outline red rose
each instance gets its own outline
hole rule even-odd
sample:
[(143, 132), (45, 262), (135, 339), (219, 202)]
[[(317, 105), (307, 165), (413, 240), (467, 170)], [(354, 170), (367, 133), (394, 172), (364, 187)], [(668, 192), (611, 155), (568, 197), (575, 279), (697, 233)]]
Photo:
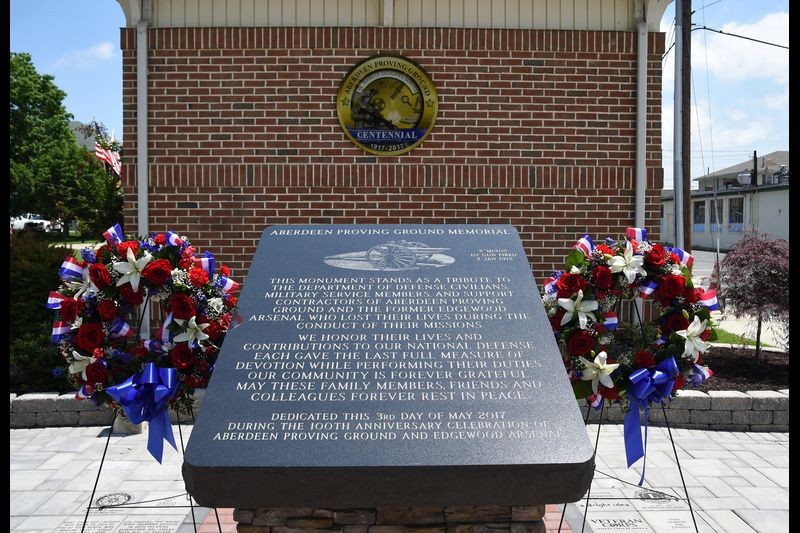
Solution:
[(635, 358), (636, 362), (638, 368), (649, 368), (655, 364), (654, 356), (650, 351), (646, 350), (640, 350), (635, 354)]
[(571, 355), (582, 356), (588, 354), (594, 346), (595, 342), (594, 338), (587, 330), (579, 330), (572, 334), (567, 341), (567, 349)]
[(163, 233), (158, 233), (154, 238), (154, 240), (155, 244), (164, 246), (167, 242), (166, 235)]
[(700, 339), (704, 341), (708, 341), (710, 340), (712, 335), (712, 331), (710, 328), (706, 328), (700, 335)]
[(130, 249), (135, 257), (139, 251), (139, 245), (137, 241), (125, 241), (118, 244), (117, 247), (118, 252), (123, 258), (127, 258), (127, 250)]
[(205, 387), (208, 382), (208, 378), (199, 374), (194, 374), (194, 373), (187, 376), (184, 383), (189, 387), (194, 388), (201, 387)]
[(225, 302), (227, 303), (229, 307), (234, 307), (236, 306), (238, 301), (236, 297), (230, 294), (226, 294), (224, 298)]
[(608, 267), (602, 266), (597, 266), (594, 271), (593, 276), (593, 282), (595, 286), (601, 289), (610, 289), (612, 286), (612, 275), (611, 271)]
[(109, 321), (119, 315), (119, 311), (115, 302), (110, 300), (104, 300), (99, 302), (97, 306), (97, 310), (101, 318), (106, 321)]
[(83, 302), (72, 298), (69, 298), (61, 301), (60, 314), (63, 321), (70, 322), (74, 322), (77, 317), (83, 310)]
[(142, 276), (148, 281), (155, 286), (161, 286), (171, 279), (172, 266), (169, 260), (163, 259), (158, 259), (148, 263), (142, 271)]
[(189, 281), (193, 286), (198, 287), (204, 287), (209, 281), (209, 276), (207, 272), (201, 268), (190, 268), (188, 275)]
[(561, 328), (561, 321), (566, 311), (560, 308), (556, 313), (556, 314), (549, 318), (550, 323), (553, 330), (556, 331)]
[(211, 340), (216, 341), (221, 340), (224, 336), (226, 331), (224, 327), (217, 321), (208, 322), (208, 326), (203, 330), (205, 334), (207, 334)]
[(685, 300), (687, 304), (692, 304), (698, 302), (702, 297), (705, 291), (701, 288), (692, 288), (686, 287), (683, 295)]
[(669, 259), (671, 263), (677, 265), (681, 265), (681, 261), (677, 254), (670, 252), (669, 255)]
[(226, 265), (222, 265), (218, 268), (220, 268), (220, 273), (224, 276), (229, 277), (230, 275), (230, 270)]
[(195, 254), (195, 248), (192, 246), (186, 246), (181, 253), (181, 257), (184, 259), (193, 259)]
[(195, 369), (197, 372), (204, 373), (208, 371), (209, 365), (207, 361), (203, 359), (196, 359), (195, 364)]
[(193, 264), (193, 260), (190, 258), (183, 258), (179, 260), (178, 265), (181, 269), (186, 270), (187, 270), (191, 268)]
[(603, 397), (610, 401), (616, 401), (619, 397), (619, 393), (616, 387), (610, 388), (600, 385), (598, 391)]
[(192, 367), (195, 362), (195, 357), (194, 353), (187, 343), (177, 343), (173, 348), (170, 355), (170, 359), (174, 367), (179, 370), (184, 370)]
[(683, 295), (685, 288), (685, 280), (683, 276), (670, 274), (663, 277), (657, 289), (658, 297), (668, 300)]
[(689, 324), (688, 320), (683, 315), (681, 312), (673, 312), (666, 317), (662, 326), (662, 333), (668, 334), (674, 331), (684, 330), (688, 328)]
[(196, 310), (194, 302), (190, 296), (184, 293), (175, 293), (171, 298), (169, 304), (173, 314), (173, 318), (178, 319), (187, 320), (196, 315)]
[(105, 385), (108, 379), (108, 369), (99, 361), (89, 364), (84, 371), (86, 378), (86, 382), (94, 386), (98, 384)]
[(74, 341), (77, 346), (88, 352), (92, 352), (96, 348), (101, 347), (105, 340), (105, 335), (100, 324), (88, 322), (81, 325), (75, 337)]
[(582, 276), (568, 273), (566, 273), (559, 277), (556, 283), (558, 293), (558, 297), (569, 297), (586, 287), (587, 283)]
[(107, 287), (111, 284), (111, 277), (105, 265), (101, 263), (94, 263), (89, 266), (89, 277), (96, 287), (101, 290)]
[(131, 305), (140, 305), (144, 301), (144, 297), (141, 284), (138, 291), (134, 292), (132, 287), (130, 283), (126, 283), (119, 287), (120, 295), (125, 301)]
[(657, 268), (666, 265), (666, 252), (662, 245), (658, 244), (653, 244), (650, 250), (646, 252), (644, 258), (645, 262)]

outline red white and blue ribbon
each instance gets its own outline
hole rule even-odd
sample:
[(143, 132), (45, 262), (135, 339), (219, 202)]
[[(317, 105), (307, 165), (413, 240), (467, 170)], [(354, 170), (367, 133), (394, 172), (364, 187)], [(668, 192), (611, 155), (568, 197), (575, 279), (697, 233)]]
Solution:
[(689, 383), (696, 387), (698, 386), (713, 375), (713, 372), (710, 368), (694, 363), (688, 373), (686, 378)]
[(573, 247), (575, 249), (579, 249), (587, 256), (591, 255), (595, 247), (592, 239), (590, 235), (586, 234), (577, 241)]
[(129, 324), (121, 317), (116, 317), (112, 323), (109, 329), (109, 336), (115, 338), (124, 338), (133, 335), (133, 332)]
[(679, 259), (682, 265), (690, 269), (694, 261), (694, 257), (690, 254), (682, 249), (680, 248), (673, 247), (669, 248), (670, 252), (675, 254)]
[(647, 233), (646, 229), (642, 228), (628, 227), (626, 230), (626, 235), (630, 240), (641, 241), (646, 240)]
[(70, 256), (63, 261), (58, 273), (60, 278), (67, 280), (70, 278), (76, 278), (80, 279), (83, 277), (84, 269), (74, 257)]
[(645, 280), (640, 283), (639, 290), (641, 298), (645, 299), (650, 296), (654, 293), (658, 286), (658, 282), (655, 280)]
[(94, 387), (93, 387), (87, 383), (77, 390), (76, 393), (75, 398), (79, 400), (84, 400), (90, 398), (94, 392)]
[(700, 300), (702, 304), (706, 306), (710, 310), (719, 310), (719, 305), (715, 289), (709, 289), (701, 296)]
[(61, 308), (61, 301), (65, 300), (70, 298), (54, 291), (50, 291), (47, 302), (47, 309), (55, 310)]
[(152, 339), (142, 339), (142, 346), (149, 351), (153, 352), (166, 353), (163, 349), (163, 345), (160, 340)]
[(593, 409), (598, 410), (602, 408), (604, 398), (600, 392), (597, 393), (590, 396), (590, 404)]
[(166, 316), (161, 329), (161, 341), (162, 345), (164, 345), (171, 342), (171, 340), (177, 335), (169, 331), (169, 327), (168, 327), (173, 320), (173, 315), (170, 311)]
[(165, 235), (167, 241), (170, 245), (177, 246), (181, 246), (185, 243), (183, 241), (179, 236), (179, 235), (171, 231), (167, 231)]
[(612, 312), (608, 312), (604, 314), (604, 320), (603, 324), (606, 329), (611, 330), (616, 330), (618, 325), (618, 319), (616, 314)]
[(124, 239), (124, 235), (121, 227), (119, 223), (118, 223), (113, 226), (104, 232), (103, 231), (103, 235), (107, 242), (116, 244), (122, 242)]
[(53, 343), (58, 343), (63, 338), (70, 333), (72, 329), (70, 324), (65, 321), (60, 321), (58, 320), (53, 322), (51, 338)]
[(557, 292), (557, 288), (556, 283), (561, 274), (560, 272), (554, 272), (545, 280), (544, 289), (545, 293), (549, 294), (553, 294)]
[(226, 294), (233, 291), (238, 289), (240, 285), (229, 278), (220, 274), (215, 284)]
[(205, 251), (202, 257), (194, 257), (194, 264), (199, 266), (204, 270), (211, 276), (213, 275), (215, 266), (214, 256), (210, 251)]
[[(679, 370), (675, 360), (672, 356), (651, 368), (641, 368), (635, 371), (629, 376), (632, 386), (627, 393), (631, 408), (624, 420), (624, 442), (628, 467), (644, 456), (644, 460), (639, 487), (643, 482), (645, 477), (647, 434), (649, 415), (649, 403), (660, 403), (671, 394)], [(644, 441), (642, 437), (642, 426), (640, 418), (640, 410), (644, 412)]]
[(177, 450), (166, 403), (175, 396), (178, 391), (180, 385), (175, 368), (166, 368), (158, 367), (153, 363), (147, 363), (142, 371), (138, 372), (122, 383), (105, 389), (105, 391), (121, 405), (123, 410), (132, 423), (137, 424), (145, 421), (149, 422), (148, 452), (161, 464), (163, 452), (163, 441), (165, 440)]

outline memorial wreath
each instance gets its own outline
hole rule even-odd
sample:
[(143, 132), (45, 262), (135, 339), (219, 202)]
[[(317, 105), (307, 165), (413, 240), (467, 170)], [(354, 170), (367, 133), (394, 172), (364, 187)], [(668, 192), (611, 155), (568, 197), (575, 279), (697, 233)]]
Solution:
[[(127, 241), (120, 226), (116, 225), (103, 233), (106, 242), (81, 251), (80, 258), (68, 256), (59, 270), (60, 286), (48, 296), (47, 308), (58, 310), (52, 332), (52, 341), (57, 344), (68, 368), (68, 376), (77, 388), (76, 399), (89, 399), (98, 405), (119, 409), (134, 423), (150, 422), (148, 449), (161, 462), (164, 438), (175, 448), (168, 411), (170, 406), (179, 412), (190, 413), (195, 389), (208, 383), (225, 334), (237, 320), (235, 291), (240, 286), (230, 278), (229, 269), (221, 264), (216, 270), (213, 253), (207, 251), (199, 256), (187, 238), (170, 231)], [(163, 319), (154, 340), (140, 330), (150, 302), (159, 303)]]
[[(626, 414), (624, 421), (625, 448), (629, 466), (643, 456), (640, 413), (644, 413), (645, 433), (650, 404), (662, 404), (682, 388), (698, 386), (712, 375), (712, 371), (702, 364), (702, 356), (716, 337), (710, 311), (718, 308), (715, 291), (693, 287), (691, 271), (694, 258), (682, 249), (647, 240), (645, 228), (628, 228), (624, 240), (606, 239), (596, 246), (589, 234), (580, 238), (566, 258), (565, 271), (556, 271), (545, 282), (543, 301), (572, 386), (577, 399), (586, 399), (595, 409), (601, 409), (604, 401), (619, 403)], [(637, 321), (619, 323), (618, 317), (622, 300), (632, 301), (638, 297), (654, 301), (656, 319), (645, 323), (635, 306)]]

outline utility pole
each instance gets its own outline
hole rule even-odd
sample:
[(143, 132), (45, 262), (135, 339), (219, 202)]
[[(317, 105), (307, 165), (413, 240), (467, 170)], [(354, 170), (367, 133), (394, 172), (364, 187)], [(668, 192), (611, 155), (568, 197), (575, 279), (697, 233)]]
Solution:
[(682, 18), (682, 56), (681, 69), (681, 92), (682, 114), (681, 118), (682, 136), (682, 148), (683, 158), (682, 162), (683, 190), (683, 203), (684, 209), (682, 225), (684, 236), (684, 243), (683, 247), (687, 252), (692, 250), (691, 225), (692, 206), (691, 201), (691, 130), (690, 113), (691, 98), (690, 94), (691, 88), (691, 17), (692, 13), (691, 0), (682, 0), (682, 12), (678, 15)]
[(682, 117), (683, 113), (682, 94), (682, 64), (684, 55), (683, 50), (683, 0), (676, 0), (675, 19), (675, 41), (676, 47), (673, 97), (674, 101), (673, 146), (673, 174), (675, 218), (674, 223), (675, 245), (679, 248), (684, 248), (684, 230), (683, 226), (684, 214), (684, 199), (683, 190), (684, 186), (683, 167)]

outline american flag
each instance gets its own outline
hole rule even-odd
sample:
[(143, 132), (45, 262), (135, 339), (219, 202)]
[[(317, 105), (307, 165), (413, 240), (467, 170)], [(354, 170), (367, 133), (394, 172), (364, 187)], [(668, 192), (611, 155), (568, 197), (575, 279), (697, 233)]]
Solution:
[(97, 157), (102, 161), (110, 165), (117, 175), (121, 175), (121, 162), (119, 153), (103, 147), (97, 140), (95, 143), (95, 152)]

